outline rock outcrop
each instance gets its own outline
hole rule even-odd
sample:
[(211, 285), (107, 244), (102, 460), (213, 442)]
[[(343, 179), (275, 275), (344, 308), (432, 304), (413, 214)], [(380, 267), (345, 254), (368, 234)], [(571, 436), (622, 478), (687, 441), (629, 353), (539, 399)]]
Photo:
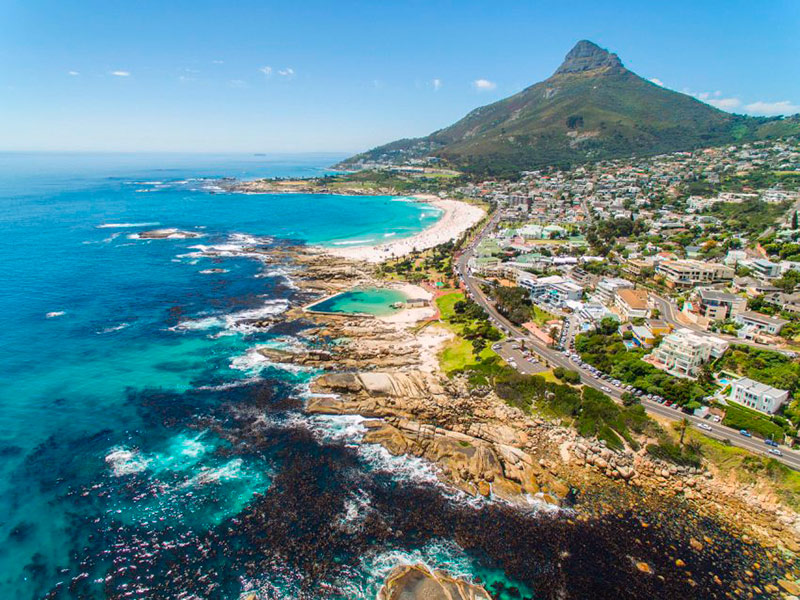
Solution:
[(379, 592), (377, 600), (491, 600), (491, 597), (484, 588), (453, 577), (442, 571), (437, 570), (432, 571), (423, 565), (397, 566), (389, 575), (383, 587)]

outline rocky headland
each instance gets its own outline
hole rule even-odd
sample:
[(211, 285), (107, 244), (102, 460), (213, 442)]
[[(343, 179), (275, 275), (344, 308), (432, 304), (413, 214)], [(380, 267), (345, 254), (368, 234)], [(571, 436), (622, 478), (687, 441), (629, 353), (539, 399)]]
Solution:
[[(294, 308), (288, 316), (311, 324), (301, 333), (309, 348), (295, 351), (261, 349), (270, 360), (316, 367), (325, 371), (312, 382), (307, 411), (329, 415), (359, 415), (365, 418), (364, 443), (377, 443), (396, 455), (411, 455), (431, 461), (443, 483), (470, 495), (505, 502), (529, 510), (554, 510), (568, 506), (581, 521), (609, 515), (635, 514), (645, 528), (671, 514), (670, 527), (678, 510), (685, 551), (714, 555), (718, 535), (730, 536), (763, 552), (784, 570), (764, 592), (789, 594), (800, 574), (794, 567), (794, 556), (800, 549), (800, 518), (764, 484), (742, 483), (722, 476), (711, 464), (700, 468), (681, 467), (655, 459), (644, 450), (649, 440), (641, 439), (641, 449), (610, 450), (602, 441), (580, 437), (574, 429), (508, 405), (489, 388), (471, 386), (463, 376), (447, 377), (439, 370), (437, 356), (442, 344), (453, 335), (435, 323), (435, 311), (431, 306), (408, 319), (310, 314)], [(300, 252), (292, 258), (303, 268), (297, 269), (295, 283), (314, 296), (342, 291), (357, 285), (382, 285), (371, 264)], [(745, 578), (741, 583), (742, 594), (752, 593)], [(636, 567), (645, 574), (650, 567), (644, 562)], [(706, 532), (710, 522), (715, 523), (714, 534)], [(675, 560), (684, 562), (678, 545)]]

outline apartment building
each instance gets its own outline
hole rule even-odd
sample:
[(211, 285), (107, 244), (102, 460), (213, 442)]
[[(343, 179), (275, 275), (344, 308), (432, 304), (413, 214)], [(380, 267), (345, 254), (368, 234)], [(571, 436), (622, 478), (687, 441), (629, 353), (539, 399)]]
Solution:
[(658, 264), (656, 268), (656, 274), (663, 276), (668, 287), (682, 289), (687, 289), (698, 285), (718, 283), (732, 280), (734, 276), (734, 269), (723, 264), (702, 262), (695, 260), (668, 260)]
[(604, 278), (596, 285), (595, 294), (600, 301), (609, 307), (614, 304), (617, 291), (624, 289), (630, 289), (634, 288), (634, 283), (621, 278)]
[(789, 322), (785, 319), (773, 317), (750, 311), (745, 311), (735, 316), (735, 321), (743, 326), (738, 333), (738, 337), (746, 339), (751, 339), (755, 336), (760, 334), (773, 335), (778, 335), (783, 327)]
[(649, 316), (648, 295), (646, 290), (625, 289), (621, 289), (617, 291), (615, 299), (615, 305), (624, 319), (629, 320), (637, 318), (646, 318)]
[(717, 337), (696, 333), (689, 329), (682, 328), (664, 337), (661, 343), (652, 354), (656, 366), (674, 375), (693, 378), (697, 376), (702, 365), (711, 359), (721, 356), (728, 347), (728, 342)]
[(743, 297), (713, 289), (702, 288), (698, 290), (697, 296), (698, 304), (697, 309), (700, 315), (707, 318), (711, 321), (724, 320), (732, 318), (746, 310), (747, 300)]

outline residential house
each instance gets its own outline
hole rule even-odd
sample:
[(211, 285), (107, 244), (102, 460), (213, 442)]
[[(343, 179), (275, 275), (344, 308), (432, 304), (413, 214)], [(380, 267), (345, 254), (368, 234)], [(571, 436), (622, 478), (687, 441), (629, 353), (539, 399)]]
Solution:
[(756, 336), (765, 334), (770, 335), (778, 335), (783, 327), (789, 322), (785, 319), (776, 317), (772, 317), (751, 311), (746, 311), (739, 314), (735, 317), (735, 321), (743, 326), (738, 332), (738, 337), (746, 339), (752, 339)]
[(752, 409), (769, 414), (774, 414), (779, 410), (781, 406), (787, 402), (789, 395), (788, 391), (775, 388), (751, 379), (744, 377), (732, 382), (729, 399)]

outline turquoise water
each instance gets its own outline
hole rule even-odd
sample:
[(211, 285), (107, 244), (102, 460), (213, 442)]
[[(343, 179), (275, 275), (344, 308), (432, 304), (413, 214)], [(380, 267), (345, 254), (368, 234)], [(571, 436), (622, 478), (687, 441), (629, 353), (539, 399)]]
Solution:
[(385, 288), (360, 288), (338, 294), (315, 304), (311, 307), (313, 311), (349, 314), (364, 314), (378, 316), (384, 316), (398, 311), (392, 305), (398, 302), (403, 302), (408, 299), (405, 293), (397, 290)]
[[(285, 253), (288, 246), (309, 243), (344, 245), (413, 234), (436, 220), (435, 209), (389, 197), (230, 194), (220, 192), (219, 177), (298, 176), (320, 174), (339, 156), (277, 157), (182, 155), (0, 154), (0, 365), (0, 598), (147, 598), (238, 599), (246, 592), (258, 592), (260, 600), (373, 600), (386, 574), (398, 563), (420, 562), (486, 581), (498, 600), (540, 597), (710, 597), (718, 587), (706, 572), (724, 577), (738, 555), (719, 544), (712, 559), (694, 560), (686, 543), (677, 543), (699, 581), (691, 590), (668, 553), (656, 550), (674, 543), (655, 526), (643, 531), (637, 516), (585, 524), (469, 498), (441, 487), (430, 465), (415, 457), (393, 456), (379, 446), (357, 443), (366, 430), (360, 417), (314, 417), (303, 412), (312, 370), (269, 363), (259, 351), (262, 346), (293, 349), (325, 345), (308, 322), (287, 320), (286, 311), (317, 299), (295, 286), (296, 269)], [(383, 310), (389, 298), (369, 290), (334, 300), (362, 310)], [(143, 240), (138, 233), (155, 228), (174, 228), (200, 237)], [(646, 560), (664, 579), (641, 576), (630, 558)]]

